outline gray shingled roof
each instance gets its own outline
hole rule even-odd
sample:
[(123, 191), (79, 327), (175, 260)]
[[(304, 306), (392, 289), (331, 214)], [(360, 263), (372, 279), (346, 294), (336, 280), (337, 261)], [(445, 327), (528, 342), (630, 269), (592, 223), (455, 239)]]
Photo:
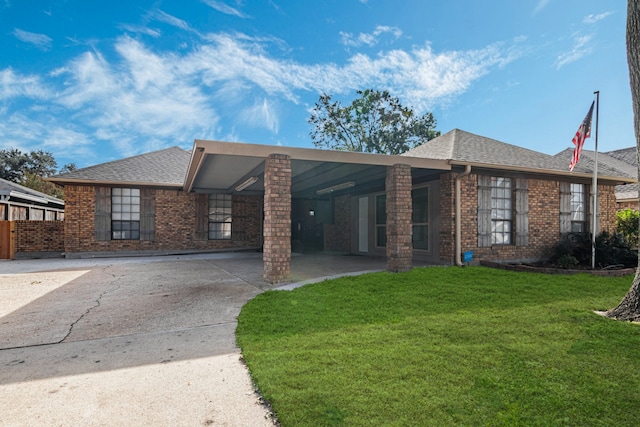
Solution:
[(128, 183), (179, 186), (183, 185), (191, 155), (189, 151), (176, 147), (166, 149), (96, 165), (57, 175), (50, 178), (53, 182), (70, 183), (77, 181), (83, 182), (120, 183)]
[(635, 146), (627, 148), (604, 153), (619, 160), (624, 162), (637, 168), (637, 149)]
[[(625, 162), (610, 156), (605, 153), (598, 153), (598, 175), (628, 177), (635, 178), (637, 175), (637, 168)], [(574, 171), (585, 173), (593, 173), (595, 151), (589, 150), (583, 150)], [(560, 158), (568, 164), (571, 160), (573, 153), (573, 149), (567, 148), (554, 156)]]
[(630, 183), (632, 184), (616, 185), (616, 197), (618, 200), (627, 199), (638, 199), (639, 183)]
[[(538, 169), (546, 171), (555, 171), (568, 172), (573, 149), (567, 149), (554, 156), (516, 146), (492, 139), (457, 129), (446, 133), (402, 154), (407, 156), (431, 158), (480, 164), (505, 166), (517, 168)], [(636, 174), (634, 168), (623, 161), (608, 155), (599, 153), (598, 162), (600, 176), (635, 178)], [(577, 173), (591, 174), (593, 170), (593, 151), (583, 150), (579, 163), (573, 170)]]
[(20, 198), (21, 195), (31, 196), (41, 198), (47, 200), (52, 203), (60, 205), (60, 207), (64, 205), (64, 201), (55, 197), (46, 194), (35, 190), (10, 181), (0, 178), (0, 194), (5, 195), (11, 195), (11, 197)]
[(568, 163), (560, 158), (509, 144), (457, 129), (455, 129), (447, 133), (429, 141), (402, 154), (408, 156), (441, 159), (463, 162), (516, 167), (532, 169), (568, 171)]

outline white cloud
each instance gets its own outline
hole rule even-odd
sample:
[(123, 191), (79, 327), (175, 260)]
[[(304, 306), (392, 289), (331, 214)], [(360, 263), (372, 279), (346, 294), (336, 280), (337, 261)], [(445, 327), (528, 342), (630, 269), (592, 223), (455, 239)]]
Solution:
[[(324, 92), (336, 95), (352, 94), (354, 90), (370, 87), (388, 90), (407, 104), (421, 112), (462, 93), (484, 75), (518, 58), (517, 41), (513, 45), (495, 44), (478, 50), (435, 52), (429, 44), (410, 49), (382, 51), (373, 57), (359, 52), (342, 65), (331, 63), (304, 64), (289, 59), (283, 60), (269, 53), (270, 48), (281, 50), (278, 39), (257, 39), (238, 34), (209, 34), (187, 52), (152, 50), (141, 41), (124, 35), (115, 41), (116, 56), (108, 58), (96, 49), (91, 49), (44, 76), (21, 76), (10, 69), (0, 70), (0, 99), (23, 97), (37, 98), (39, 110), (32, 106), (30, 119), (47, 125), (37, 125), (11, 111), (11, 105), (0, 111), (0, 137), (11, 136), (10, 140), (38, 141), (58, 150), (70, 146), (89, 147), (106, 143), (113, 145), (123, 157), (171, 145), (190, 146), (194, 138), (211, 139), (226, 135), (236, 135), (235, 129), (258, 127), (277, 135), (281, 123), (279, 106), (286, 102), (301, 104), (302, 96)], [(377, 27), (377, 34), (398, 34), (390, 27)], [(7, 117), (13, 117), (13, 124), (8, 125)]]
[(241, 18), (246, 18), (250, 17), (241, 12), (237, 9), (230, 6), (221, 1), (213, 0), (200, 0), (204, 3), (210, 7), (224, 14), (235, 16)]
[(583, 19), (583, 23), (589, 24), (593, 24), (598, 22), (613, 14), (613, 12), (609, 11), (608, 12), (604, 12), (599, 14), (591, 14), (587, 16)]
[(161, 37), (161, 31), (144, 26), (140, 26), (127, 24), (124, 24), (120, 26), (124, 30), (128, 32), (140, 34), (145, 34), (155, 38)]
[(22, 97), (35, 98), (43, 98), (49, 95), (49, 91), (43, 84), (38, 76), (24, 76), (16, 74), (11, 68), (0, 70), (0, 99), (6, 100), (10, 98)]
[(576, 61), (591, 53), (592, 49), (588, 44), (592, 39), (594, 37), (591, 35), (584, 35), (576, 34), (573, 38), (573, 46), (571, 50), (567, 52), (564, 52), (558, 55), (555, 63), (556, 69), (559, 69), (566, 65)]
[(279, 120), (274, 108), (266, 98), (258, 102), (242, 111), (241, 116), (244, 122), (254, 127), (262, 127), (267, 129), (276, 135), (279, 130)]
[(189, 74), (201, 74), (204, 83), (213, 87), (234, 82), (241, 82), (260, 88), (271, 96), (279, 96), (298, 103), (299, 91), (345, 93), (365, 87), (387, 88), (415, 105), (425, 106), (434, 100), (447, 98), (462, 93), (476, 80), (490, 71), (492, 67), (503, 66), (519, 57), (517, 50), (498, 44), (474, 51), (456, 51), (435, 53), (429, 45), (409, 51), (395, 50), (380, 53), (375, 57), (357, 53), (343, 66), (329, 64), (304, 65), (290, 61), (282, 61), (268, 56), (261, 46), (240, 42), (229, 35), (220, 34), (210, 37), (213, 43), (206, 45), (184, 58), (181, 68)]
[(402, 36), (402, 32), (398, 27), (382, 26), (377, 26), (372, 33), (361, 33), (357, 36), (355, 36), (351, 33), (340, 32), (341, 40), (343, 45), (353, 47), (358, 47), (364, 45), (373, 46), (379, 43), (379, 36), (386, 34), (390, 34), (395, 41)]
[(6, 115), (0, 123), (0, 139), (4, 148), (16, 148), (22, 151), (28, 151), (42, 149), (56, 153), (63, 153), (62, 157), (57, 154), (53, 154), (60, 165), (71, 162), (75, 158), (89, 159), (94, 157), (92, 150), (92, 141), (87, 135), (77, 130), (71, 129), (69, 123), (61, 124), (46, 111), (44, 114), (29, 114), (17, 113)]
[(186, 31), (192, 31), (192, 30), (188, 23), (185, 21), (171, 15), (161, 10), (157, 9), (151, 13), (151, 17), (159, 21)]
[[(149, 150), (159, 141), (170, 141), (174, 144), (189, 144), (196, 136), (204, 138), (212, 135), (218, 120), (217, 116), (210, 106), (208, 98), (201, 91), (197, 84), (181, 73), (176, 65), (180, 58), (171, 55), (161, 56), (149, 51), (139, 42), (127, 37), (120, 38), (115, 47), (120, 56), (120, 61), (114, 65), (109, 64), (100, 54), (87, 53), (74, 61), (63, 71), (68, 88), (58, 97), (58, 102), (74, 111), (74, 115), (95, 127), (96, 138), (114, 141), (133, 141), (134, 152)], [(122, 154), (129, 155), (134, 153), (127, 152)]]
[(15, 28), (12, 34), (18, 39), (23, 42), (31, 44), (44, 51), (49, 50), (52, 44), (52, 40), (48, 35), (43, 34), (34, 33)]

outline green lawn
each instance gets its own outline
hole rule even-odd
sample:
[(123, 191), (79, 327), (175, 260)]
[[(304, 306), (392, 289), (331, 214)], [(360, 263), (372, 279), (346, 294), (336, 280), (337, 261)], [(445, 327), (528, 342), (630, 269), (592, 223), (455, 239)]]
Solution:
[(616, 306), (631, 285), (632, 277), (598, 278), (587, 275), (561, 276), (511, 272), (480, 267), (461, 268), (422, 268), (401, 274), (377, 273), (322, 282), (292, 291), (268, 291), (247, 303), (240, 315), (236, 338), (260, 392), (271, 404), (283, 426), (527, 426), (639, 426), (640, 420), (640, 325), (612, 321), (592, 313)]

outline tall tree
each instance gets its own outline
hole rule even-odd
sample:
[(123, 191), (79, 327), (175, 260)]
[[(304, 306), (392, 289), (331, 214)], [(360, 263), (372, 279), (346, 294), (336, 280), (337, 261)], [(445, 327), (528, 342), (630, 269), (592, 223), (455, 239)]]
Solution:
[[(42, 178), (50, 176), (56, 173), (57, 163), (52, 153), (41, 150), (33, 151), (29, 153), (24, 153), (17, 149), (4, 149), (0, 151), (0, 178), (23, 185), (46, 194), (61, 198), (63, 197), (63, 192), (62, 188), (50, 182), (45, 182)], [(77, 167), (72, 163), (63, 167), (61, 172), (74, 170)]]
[[(640, 45), (640, 0), (628, 0), (627, 15), (626, 44), (634, 118), (634, 126), (637, 150), (640, 151), (640, 49), (638, 48)], [(621, 302), (617, 307), (606, 312), (606, 315), (611, 318), (628, 321), (635, 321), (640, 320), (640, 260), (635, 276), (630, 289)], [(640, 162), (638, 162), (638, 172), (640, 177)]]
[(20, 183), (25, 180), (27, 174), (35, 175), (41, 177), (47, 177), (56, 173), (57, 163), (52, 153), (41, 150), (24, 153), (17, 149), (4, 149), (0, 151), (0, 177), (9, 181)]
[(374, 153), (399, 154), (438, 136), (440, 132), (435, 130), (436, 122), (431, 112), (419, 116), (410, 108), (402, 105), (398, 98), (390, 95), (388, 91), (367, 90), (356, 92), (358, 96), (350, 105), (343, 107), (339, 101), (333, 101), (330, 95), (322, 94), (315, 106), (308, 121), (312, 126), (311, 136), (315, 147), (347, 151)]
[(24, 167), (27, 161), (27, 156), (17, 149), (4, 149), (0, 151), (0, 178), (13, 182), (18, 183), (20, 182), (24, 175)]

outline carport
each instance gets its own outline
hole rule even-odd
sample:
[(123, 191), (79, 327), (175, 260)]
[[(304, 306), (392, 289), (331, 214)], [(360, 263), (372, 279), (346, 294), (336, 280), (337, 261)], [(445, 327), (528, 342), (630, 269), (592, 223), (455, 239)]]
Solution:
[[(260, 195), (264, 197), (263, 216), (263, 245), (264, 279), (270, 283), (284, 282), (290, 279), (292, 241), (310, 249), (324, 249), (327, 230), (311, 230), (309, 217), (330, 217), (337, 211), (336, 200), (344, 196), (352, 198), (367, 194), (382, 193), (386, 194), (386, 248), (387, 268), (391, 271), (404, 271), (411, 268), (413, 255), (412, 238), (412, 187), (419, 183), (436, 180), (443, 171), (451, 171), (448, 161), (413, 157), (310, 149), (196, 140), (193, 149), (184, 185), (185, 191), (204, 194), (231, 194), (241, 192), (248, 195)], [(359, 210), (348, 218), (348, 238), (347, 251), (356, 253), (364, 241), (369, 239), (370, 227), (363, 227), (371, 213), (361, 205)], [(337, 228), (332, 231), (339, 234), (344, 230)]]

